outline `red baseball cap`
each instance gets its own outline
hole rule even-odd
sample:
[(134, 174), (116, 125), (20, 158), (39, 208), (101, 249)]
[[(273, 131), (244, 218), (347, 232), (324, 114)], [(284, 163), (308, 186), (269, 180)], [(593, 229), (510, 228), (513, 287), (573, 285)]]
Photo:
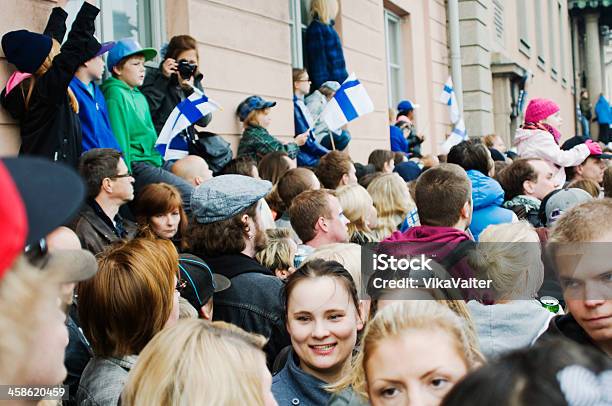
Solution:
[(0, 279), (12, 264), (15, 259), (22, 251), (24, 247), (28, 231), (28, 226), (25, 207), (21, 198), (18, 190), (9, 172), (3, 163), (0, 161), (0, 190), (2, 190), (2, 197), (0, 200), (0, 220), (3, 230), (0, 234)]
[(85, 196), (85, 185), (78, 173), (73, 169), (63, 164), (37, 157), (0, 158), (0, 190), (4, 191), (0, 204), (0, 223), (3, 229), (0, 238), (0, 277), (23, 250), (25, 246), (35, 244), (56, 228), (69, 222), (79, 211)]

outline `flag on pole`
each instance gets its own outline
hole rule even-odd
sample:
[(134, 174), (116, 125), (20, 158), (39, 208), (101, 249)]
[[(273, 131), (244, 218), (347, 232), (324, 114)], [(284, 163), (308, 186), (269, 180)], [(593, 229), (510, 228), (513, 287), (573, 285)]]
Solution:
[(179, 103), (170, 114), (161, 131), (156, 143), (156, 148), (165, 160), (180, 159), (188, 155), (188, 140), (181, 133), (185, 129), (199, 120), (206, 115), (220, 109), (220, 105), (210, 99), (202, 92), (198, 89), (194, 88), (194, 92), (187, 98)]
[(459, 108), (453, 86), (452, 77), (451, 79), (450, 75), (445, 84), (442, 92), (440, 96), (440, 102), (447, 104), (450, 108), (450, 118), (452, 123), (454, 124), (458, 122), (460, 118), (460, 113)]
[(463, 118), (460, 118), (456, 124), (453, 130), (449, 136), (442, 145), (442, 154), (448, 154), (451, 148), (459, 143), (468, 139), (467, 131), (465, 125)]
[(320, 116), (325, 122), (331, 131), (336, 131), (349, 122), (359, 117), (374, 111), (373, 103), (368, 94), (365, 88), (356, 78), (354, 74), (351, 74), (336, 92), (333, 98), (329, 101)]

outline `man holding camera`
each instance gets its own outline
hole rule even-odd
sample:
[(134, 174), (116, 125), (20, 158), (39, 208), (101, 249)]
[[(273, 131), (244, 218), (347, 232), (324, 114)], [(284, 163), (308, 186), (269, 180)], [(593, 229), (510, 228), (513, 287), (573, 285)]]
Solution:
[[(180, 35), (172, 38), (169, 43), (164, 54), (164, 58), (158, 69), (148, 69), (141, 91), (146, 97), (156, 131), (159, 135), (168, 117), (177, 104), (191, 95), (195, 88), (202, 92), (201, 80), (203, 76), (198, 70), (199, 60), (196, 41), (193, 37), (186, 35)], [(196, 124), (201, 127), (206, 127), (212, 118), (212, 114), (208, 114), (199, 120)], [(191, 125), (186, 131), (191, 135), (195, 134), (195, 129)]]

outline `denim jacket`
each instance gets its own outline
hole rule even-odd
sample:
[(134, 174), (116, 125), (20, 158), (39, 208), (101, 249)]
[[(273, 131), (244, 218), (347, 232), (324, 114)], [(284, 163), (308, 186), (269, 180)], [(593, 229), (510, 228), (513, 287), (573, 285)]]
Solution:
[(290, 344), (289, 337), (285, 327), (283, 315), (284, 311), (281, 300), (281, 291), (284, 283), (272, 274), (269, 270), (263, 267), (254, 259), (242, 254), (229, 254), (217, 256), (208, 256), (201, 253), (194, 254), (205, 260), (214, 272), (225, 276), (231, 280), (231, 286), (226, 290), (214, 294), (213, 300), (214, 306), (214, 320), (220, 320), (234, 324), (249, 332), (263, 335), (269, 340), (264, 349), (267, 356), (268, 365), (272, 365), (277, 354), (286, 346)]
[(272, 389), (273, 394), (279, 405), (290, 405), (311, 406), (326, 405), (332, 394), (324, 389), (326, 383), (315, 377), (305, 372), (299, 367), (297, 357), (292, 348), (288, 356), (287, 361), (283, 369), (276, 374), (273, 378)]
[(137, 360), (137, 355), (131, 355), (120, 358), (108, 357), (110, 358), (95, 357), (90, 360), (82, 374), (77, 395), (77, 404), (81, 406), (117, 406), (122, 391), (127, 380), (128, 374), (135, 364)]

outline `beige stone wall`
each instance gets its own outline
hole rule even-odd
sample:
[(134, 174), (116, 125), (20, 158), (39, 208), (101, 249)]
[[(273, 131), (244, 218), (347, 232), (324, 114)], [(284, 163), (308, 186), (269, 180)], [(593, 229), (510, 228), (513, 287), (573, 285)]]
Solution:
[[(56, 0), (2, 0), (2, 11), (0, 14), (0, 35), (10, 31), (23, 28), (38, 32), (42, 32), (45, 26), (52, 7), (55, 6)], [(0, 108), (0, 156), (17, 155), (20, 143), (18, 127), (15, 122), (3, 108)], [(0, 48), (0, 83), (4, 84), (14, 69), (11, 65), (7, 64), (4, 54)]]

